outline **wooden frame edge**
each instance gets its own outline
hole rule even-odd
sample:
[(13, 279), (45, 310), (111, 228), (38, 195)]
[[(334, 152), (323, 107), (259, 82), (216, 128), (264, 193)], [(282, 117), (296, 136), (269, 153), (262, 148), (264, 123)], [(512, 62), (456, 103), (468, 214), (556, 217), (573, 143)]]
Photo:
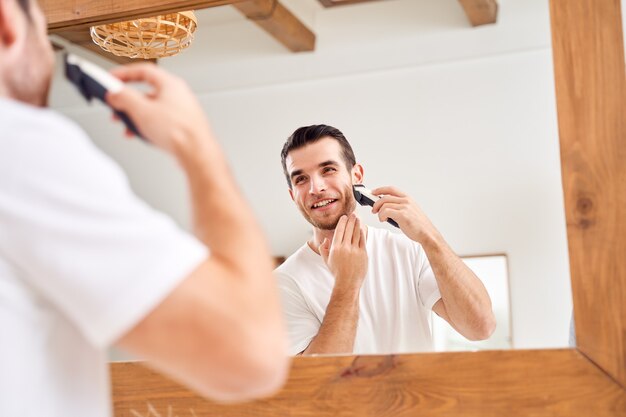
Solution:
[(162, 414), (170, 410), (182, 417), (191, 410), (197, 415), (234, 416), (384, 416), (513, 416), (571, 416), (626, 417), (626, 394), (620, 386), (575, 349), (531, 350), (412, 354), (369, 356), (299, 357), (293, 359), (290, 377), (285, 387), (272, 398), (236, 405), (223, 405), (204, 399), (169, 379), (137, 363), (115, 363), (111, 364), (115, 417), (128, 417), (143, 413), (150, 407)]

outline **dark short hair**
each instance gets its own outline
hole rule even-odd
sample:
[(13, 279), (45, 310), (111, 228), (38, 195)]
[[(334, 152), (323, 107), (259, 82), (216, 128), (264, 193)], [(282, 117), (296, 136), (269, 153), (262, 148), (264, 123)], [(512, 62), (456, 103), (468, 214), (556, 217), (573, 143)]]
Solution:
[(341, 131), (331, 126), (321, 124), (302, 127), (295, 130), (292, 135), (288, 138), (283, 147), (281, 153), (281, 160), (284, 174), (286, 178), (289, 188), (292, 188), (291, 178), (287, 171), (286, 162), (287, 155), (293, 150), (303, 147), (308, 144), (313, 143), (323, 138), (328, 137), (334, 139), (340, 144), (342, 151), (342, 156), (349, 171), (356, 163), (355, 155), (351, 146)]
[(30, 16), (29, 8), (30, 6), (30, 0), (18, 0), (18, 3), (27, 16)]

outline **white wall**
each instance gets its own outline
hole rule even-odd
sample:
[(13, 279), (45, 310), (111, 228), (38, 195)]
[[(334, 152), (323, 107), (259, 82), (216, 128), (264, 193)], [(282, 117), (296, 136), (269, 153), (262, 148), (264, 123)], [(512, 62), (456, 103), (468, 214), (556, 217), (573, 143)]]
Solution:
[[(188, 52), (160, 64), (186, 78), (197, 92), (230, 159), (235, 174), (269, 236), (275, 255), (291, 254), (309, 235), (309, 228), (289, 199), (278, 156), (285, 138), (298, 126), (323, 122), (340, 128), (352, 143), (358, 159), (365, 165), (366, 183), (371, 187), (393, 183), (414, 197), (459, 254), (507, 253), (509, 259), (514, 340), (517, 348), (567, 346), (571, 299), (562, 195), (547, 0), (501, 0), (499, 24), (471, 29), (457, 1), (391, 0), (324, 10), (313, 0), (285, 1), (319, 36), (315, 53), (293, 54), (228, 7), (201, 12), (197, 41)], [(121, 140), (120, 126), (112, 125), (107, 111), (101, 107), (85, 107), (80, 98), (60, 81), (54, 90), (52, 104), (84, 127), (94, 140), (126, 169), (137, 193), (187, 227), (189, 219), (184, 179), (168, 157), (140, 143)], [(363, 209), (361, 216), (374, 225), (373, 217)]]

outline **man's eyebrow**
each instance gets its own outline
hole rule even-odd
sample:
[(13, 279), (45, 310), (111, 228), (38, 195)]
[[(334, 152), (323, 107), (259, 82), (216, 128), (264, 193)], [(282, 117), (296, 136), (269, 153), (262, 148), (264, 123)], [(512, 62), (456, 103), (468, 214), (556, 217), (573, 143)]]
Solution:
[[(328, 160), (323, 162), (322, 162), (317, 166), (320, 168), (328, 166), (336, 166), (340, 164), (336, 161), (332, 160)], [(290, 173), (290, 178), (293, 178), (301, 174), (303, 174), (303, 170), (301, 168)]]
[(319, 164), (318, 167), (323, 167), (333, 165), (339, 165), (338, 162), (337, 162), (333, 160), (328, 160)]
[(290, 178), (292, 178), (299, 175), (303, 173), (303, 170), (299, 169), (297, 170), (296, 170), (292, 172), (291, 171)]

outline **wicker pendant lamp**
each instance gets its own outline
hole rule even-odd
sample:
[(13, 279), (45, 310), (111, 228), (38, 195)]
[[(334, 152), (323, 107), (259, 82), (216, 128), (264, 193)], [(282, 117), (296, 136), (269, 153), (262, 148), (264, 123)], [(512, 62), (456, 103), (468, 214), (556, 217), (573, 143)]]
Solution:
[(104, 50), (118, 56), (133, 58), (154, 59), (176, 55), (191, 45), (197, 25), (197, 21), (193, 11), (185, 11), (153, 17), (90, 27), (92, 40)]

